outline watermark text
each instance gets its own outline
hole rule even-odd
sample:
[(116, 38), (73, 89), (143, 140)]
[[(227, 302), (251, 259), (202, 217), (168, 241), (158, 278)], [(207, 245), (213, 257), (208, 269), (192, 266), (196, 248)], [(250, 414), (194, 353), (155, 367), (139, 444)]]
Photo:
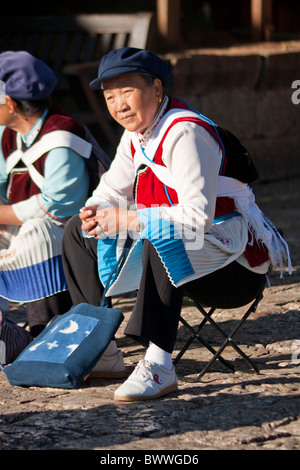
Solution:
[(293, 104), (298, 105), (300, 102), (300, 80), (294, 80), (291, 86), (292, 89), (296, 89), (295, 90), (292, 94), (291, 99)]

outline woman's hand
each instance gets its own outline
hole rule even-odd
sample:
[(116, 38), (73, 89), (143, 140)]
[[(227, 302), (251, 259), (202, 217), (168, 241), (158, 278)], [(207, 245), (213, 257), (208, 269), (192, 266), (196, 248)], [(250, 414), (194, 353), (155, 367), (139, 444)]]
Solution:
[(139, 224), (140, 222), (138, 217), (136, 211), (116, 208), (112, 207), (104, 207), (100, 205), (98, 206), (83, 207), (80, 214), (82, 222), (82, 230), (87, 231), (89, 235), (96, 238), (113, 237), (122, 232), (129, 231), (139, 231)]
[(82, 230), (89, 232), (92, 228), (94, 224), (95, 227), (96, 223), (96, 222), (93, 223), (97, 211), (98, 205), (94, 205), (93, 206), (83, 207), (80, 211), (80, 212), (79, 216), (82, 222)]

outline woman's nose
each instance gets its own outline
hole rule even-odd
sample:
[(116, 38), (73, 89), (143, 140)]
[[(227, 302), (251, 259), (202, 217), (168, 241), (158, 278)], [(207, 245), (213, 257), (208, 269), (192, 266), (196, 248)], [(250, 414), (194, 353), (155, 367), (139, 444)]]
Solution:
[(126, 111), (129, 107), (127, 101), (126, 103), (126, 99), (122, 96), (117, 99), (116, 106), (117, 111), (120, 112)]

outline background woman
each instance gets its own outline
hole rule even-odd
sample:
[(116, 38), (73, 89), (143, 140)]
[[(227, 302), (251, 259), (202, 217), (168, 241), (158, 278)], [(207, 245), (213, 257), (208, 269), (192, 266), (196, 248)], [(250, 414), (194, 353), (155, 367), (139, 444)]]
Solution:
[[(63, 272), (61, 256), (63, 230), (66, 222), (71, 216), (77, 213), (87, 197), (90, 185), (90, 177), (84, 160), (91, 156), (92, 147), (83, 126), (59, 108), (50, 104), (50, 97), (56, 85), (56, 77), (48, 66), (25, 51), (8, 51), (0, 54), (0, 75), (2, 93), (0, 101), (0, 290), (0, 296), (12, 301), (25, 303), (31, 333), (35, 337), (54, 315), (67, 311), (70, 307), (71, 303)], [(103, 172), (108, 165), (107, 156), (102, 152)]]

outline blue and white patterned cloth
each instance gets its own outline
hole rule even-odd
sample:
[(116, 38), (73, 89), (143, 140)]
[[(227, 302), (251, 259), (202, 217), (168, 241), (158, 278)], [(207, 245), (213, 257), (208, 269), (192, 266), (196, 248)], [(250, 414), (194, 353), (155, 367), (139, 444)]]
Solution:
[(117, 309), (98, 307), (83, 303), (73, 308), (65, 314), (58, 317), (43, 330), (41, 334), (26, 347), (12, 364), (6, 366), (3, 370), (11, 385), (56, 387), (67, 388), (76, 388), (80, 387), (95, 365), (109, 344), (124, 318), (123, 314)]

